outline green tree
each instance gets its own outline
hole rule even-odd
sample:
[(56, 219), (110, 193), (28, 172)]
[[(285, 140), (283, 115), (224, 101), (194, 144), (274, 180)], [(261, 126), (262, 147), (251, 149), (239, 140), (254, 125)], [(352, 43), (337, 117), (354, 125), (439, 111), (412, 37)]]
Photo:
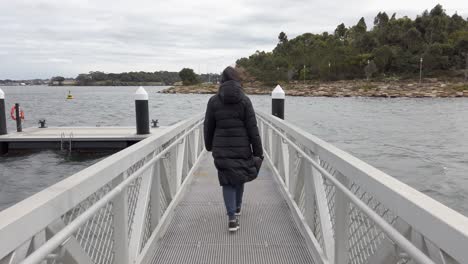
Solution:
[(417, 27), (411, 27), (405, 34), (403, 38), (404, 43), (406, 44), (406, 49), (407, 47), (410, 51), (415, 52), (419, 51), (423, 48), (424, 42), (421, 32), (420, 32), (415, 28)]
[(369, 42), (371, 38), (367, 33), (367, 26), (364, 18), (362, 17), (357, 24), (350, 29), (350, 33), (351, 39), (353, 46), (357, 48), (361, 53), (366, 52), (366, 47)]
[(442, 6), (443, 5), (437, 4), (430, 12), (430, 16), (434, 16), (432, 17), (439, 16), (443, 16), (445, 15), (445, 11)]
[(356, 26), (355, 25), (355, 29), (356, 33), (360, 34), (364, 34), (367, 30), (367, 26), (364, 18), (363, 16), (358, 22)]
[(456, 13), (451, 17), (450, 21), (449, 19), (448, 29), (448, 33), (452, 33), (453, 32), (466, 30), (467, 24), (465, 20), (460, 16)]
[(280, 32), (279, 37), (278, 35), (279, 43), (284, 43), (288, 42), (288, 38), (286, 34), (284, 32)]
[(55, 76), (57, 77), (53, 77), (51, 80), (51, 82), (58, 82), (58, 85), (62, 86), (63, 85), (63, 81), (65, 81), (65, 78), (61, 76)]
[(199, 82), (197, 76), (193, 70), (193, 69), (188, 68), (184, 68), (179, 72), (179, 76), (183, 83), (183, 85), (191, 85), (196, 84)]
[(468, 53), (463, 54), (465, 55), (465, 64), (464, 77), (464, 81), (467, 82), (468, 80)]
[(375, 49), (374, 48), (373, 54), (374, 60), (377, 67), (377, 68), (381, 69), (382, 72), (385, 73), (390, 70), (391, 63), (394, 56), (393, 51), (391, 47), (387, 45), (384, 45)]
[(86, 74), (79, 74), (75, 79), (77, 83), (77, 85), (82, 86), (90, 85), (92, 83), (92, 79), (90, 75)]
[(348, 31), (344, 23), (340, 23), (342, 24), (338, 25), (334, 32), (335, 37), (341, 40), (341, 41), (345, 40), (347, 32)]
[(451, 47), (446, 44), (442, 44), (437, 43), (430, 45), (427, 50), (423, 55), (425, 68), (427, 70), (430, 72), (438, 70), (447, 70), (449, 67), (449, 56), (448, 56), (451, 52)]
[(375, 18), (374, 19), (374, 26), (379, 28), (383, 28), (388, 24), (389, 20), (389, 18), (386, 12), (379, 12)]
[(92, 81), (98, 82), (99, 81), (103, 81), (107, 79), (107, 75), (103, 72), (99, 71), (93, 71), (89, 73), (90, 78), (91, 76)]

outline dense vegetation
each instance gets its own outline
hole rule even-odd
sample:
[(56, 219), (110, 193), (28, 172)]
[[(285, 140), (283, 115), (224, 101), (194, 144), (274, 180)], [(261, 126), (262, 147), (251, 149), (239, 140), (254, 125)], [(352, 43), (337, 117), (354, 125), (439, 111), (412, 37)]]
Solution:
[[(144, 71), (136, 72), (112, 73), (106, 73), (99, 71), (94, 71), (87, 74), (79, 74), (76, 78), (76, 85), (84, 86), (89, 85), (123, 86), (128, 85), (171, 85), (182, 81), (178, 72), (159, 71), (155, 72), (142, 72)], [(215, 80), (220, 76), (217, 74), (206, 74), (196, 75), (194, 72), (197, 82), (206, 82)]]
[(6, 85), (4, 86), (15, 85), (19, 85), (23, 83), (27, 85), (43, 85), (48, 84), (50, 80), (46, 79), (39, 79), (21, 80), (16, 80), (7, 79), (3, 80), (0, 80), (0, 86)]
[(56, 81), (58, 84), (59, 85), (63, 85), (63, 83), (65, 80), (65, 78), (61, 76), (54, 76), (56, 77), (52, 77), (50, 81), (50, 84), (54, 84)]
[(451, 16), (447, 15), (441, 4), (429, 11), (425, 11), (413, 20), (407, 17), (397, 18), (395, 13), (390, 17), (384, 12), (379, 12), (374, 20), (373, 26), (370, 30), (363, 17), (355, 26), (347, 27), (343, 24), (338, 25), (333, 34), (325, 32), (321, 34), (306, 33), (289, 40), (284, 31), (279, 34), (277, 45), (272, 52), (258, 51), (247, 58), (242, 58), (237, 61), (237, 65), (245, 69), (250, 76), (257, 80), (267, 83), (271, 83), (279, 81), (311, 79), (329, 80), (350, 79), (369, 77), (384, 77), (408, 78), (419, 76), (420, 65), (422, 57), (423, 72), (424, 76), (461, 76), (468, 74), (464, 69), (468, 68), (468, 21), (456, 13)]
[(183, 85), (190, 85), (197, 84), (199, 81), (197, 77), (197, 76), (193, 70), (194, 69), (187, 68), (183, 68), (179, 73), (179, 77), (181, 78)]
[(140, 83), (152, 83), (164, 85), (171, 85), (180, 80), (179, 76), (177, 72), (160, 71), (154, 72), (135, 72), (113, 73), (106, 73), (98, 71), (94, 71), (87, 74), (80, 74), (76, 77), (76, 81), (77, 85), (106, 85), (113, 86), (126, 85), (130, 85)]

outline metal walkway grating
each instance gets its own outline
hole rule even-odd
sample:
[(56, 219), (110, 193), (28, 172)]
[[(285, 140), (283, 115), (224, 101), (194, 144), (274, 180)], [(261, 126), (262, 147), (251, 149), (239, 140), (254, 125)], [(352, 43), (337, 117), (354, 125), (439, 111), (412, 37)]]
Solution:
[(271, 171), (265, 164), (257, 180), (247, 184), (245, 188), (242, 215), (240, 219), (241, 229), (236, 233), (230, 234), (227, 229), (227, 218), (222, 198), (222, 193), (218, 181), (211, 154), (207, 154), (203, 158), (200, 166), (195, 173), (194, 178), (183, 199), (175, 210), (174, 216), (166, 232), (159, 242), (154, 255), (152, 263), (279, 263), (313, 263), (312, 256), (309, 251), (302, 235), (295, 224), (288, 206), (282, 195)]

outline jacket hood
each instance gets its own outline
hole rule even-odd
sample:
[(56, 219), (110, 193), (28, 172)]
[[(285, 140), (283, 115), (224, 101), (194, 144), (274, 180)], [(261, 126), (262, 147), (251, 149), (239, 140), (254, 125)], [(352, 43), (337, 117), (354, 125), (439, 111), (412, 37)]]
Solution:
[(223, 103), (228, 104), (232, 104), (239, 103), (242, 99), (244, 95), (242, 89), (241, 85), (239, 82), (231, 80), (232, 81), (227, 81), (221, 84), (218, 93), (218, 95)]

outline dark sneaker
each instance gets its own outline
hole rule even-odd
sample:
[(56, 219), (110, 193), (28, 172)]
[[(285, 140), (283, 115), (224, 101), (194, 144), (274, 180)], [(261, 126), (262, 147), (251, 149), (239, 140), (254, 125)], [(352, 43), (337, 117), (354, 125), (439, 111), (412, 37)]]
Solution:
[(241, 208), (237, 208), (235, 214), (236, 216), (240, 216), (241, 214)]
[(234, 232), (238, 230), (239, 228), (239, 224), (237, 220), (230, 220), (229, 223), (228, 227), (230, 232)]

